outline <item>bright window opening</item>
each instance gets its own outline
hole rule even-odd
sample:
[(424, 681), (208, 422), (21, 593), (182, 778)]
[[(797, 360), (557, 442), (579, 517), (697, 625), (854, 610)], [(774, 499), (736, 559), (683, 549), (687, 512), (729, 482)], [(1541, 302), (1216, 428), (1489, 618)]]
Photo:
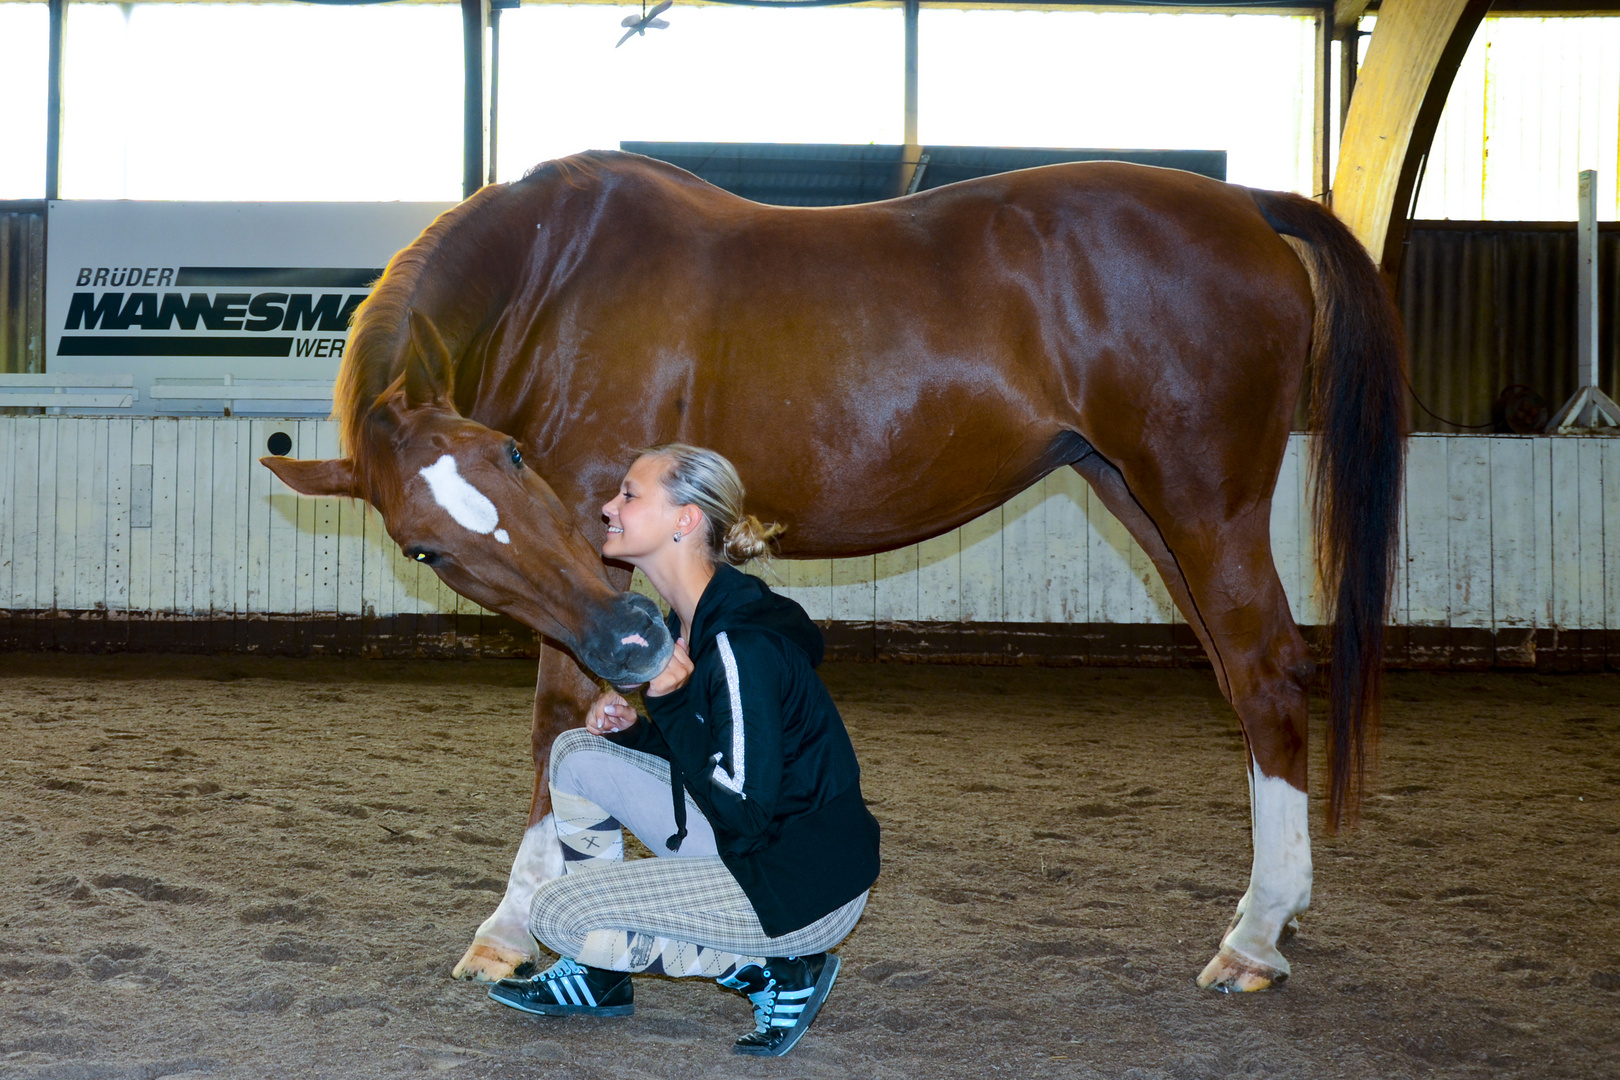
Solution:
[(62, 197), (221, 200), (443, 200), (459, 198), (461, 186), (462, 45), (460, 9), (453, 5), (216, 5), (188, 4), (71, 4), (67, 10)]
[(1420, 219), (1571, 220), (1576, 217), (1578, 173), (1585, 168), (1598, 171), (1598, 217), (1611, 221), (1620, 214), (1620, 17), (1504, 18), (1486, 18), (1456, 77), (1432, 146), (1415, 212)]
[(0, 39), (4, 60), (0, 64), (0, 166), (0, 199), (42, 198), (45, 192), (45, 158), (48, 22), (47, 6), (42, 3), (0, 3)]
[(1307, 192), (1311, 191), (1314, 22), (1302, 17), (924, 9), (919, 22), (919, 133), (922, 143), (985, 145), (1227, 150), (1229, 180), (1259, 187)]
[(735, 7), (675, 8), (663, 15), (671, 27), (651, 30), (618, 46), (624, 16), (641, 14), (641, 7), (533, 5), (502, 13), (498, 166), (501, 179), (513, 179), (541, 161), (586, 149), (615, 149), (624, 140), (861, 143), (900, 143), (903, 137), (903, 16), (899, 8), (853, 7), (794, 10)]

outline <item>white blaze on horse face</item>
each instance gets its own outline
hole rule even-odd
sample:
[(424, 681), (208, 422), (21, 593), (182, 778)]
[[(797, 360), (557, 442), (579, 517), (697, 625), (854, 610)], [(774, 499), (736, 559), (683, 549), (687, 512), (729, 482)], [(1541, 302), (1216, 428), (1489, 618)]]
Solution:
[(446, 453), (432, 465), (418, 471), (427, 482), (435, 502), (459, 524), (470, 531), (486, 535), (493, 533), (496, 540), (503, 544), (510, 544), (510, 537), (506, 530), (498, 528), (499, 513), (492, 501), (460, 475), (455, 457)]
[(1308, 826), (1308, 796), (1281, 778), (1266, 776), (1251, 758), (1250, 778), (1253, 851), (1251, 881), (1242, 905), (1242, 916), (1223, 942), (1223, 947), (1286, 974), (1289, 969), (1287, 962), (1276, 950), (1276, 943), (1284, 925), (1309, 907), (1312, 883), (1312, 864)]

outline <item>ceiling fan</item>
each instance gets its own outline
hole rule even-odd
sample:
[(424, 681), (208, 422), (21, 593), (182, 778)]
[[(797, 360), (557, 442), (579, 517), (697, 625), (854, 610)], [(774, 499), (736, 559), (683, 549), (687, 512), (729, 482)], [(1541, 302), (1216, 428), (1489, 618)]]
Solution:
[(622, 20), (621, 25), (628, 28), (615, 47), (621, 46), (633, 36), (638, 35), (644, 36), (646, 28), (663, 29), (670, 25), (668, 21), (657, 17), (672, 6), (673, 0), (662, 0), (649, 13), (644, 0), (642, 6), (642, 14), (639, 18), (634, 15), (627, 16)]

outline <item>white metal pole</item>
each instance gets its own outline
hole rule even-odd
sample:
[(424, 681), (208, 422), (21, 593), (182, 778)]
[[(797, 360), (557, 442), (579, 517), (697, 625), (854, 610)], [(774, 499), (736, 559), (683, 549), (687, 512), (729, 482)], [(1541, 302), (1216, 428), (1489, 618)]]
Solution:
[(904, 143), (910, 146), (918, 143), (918, 44), (919, 0), (906, 0), (904, 7), (904, 110)]
[(1591, 433), (1602, 429), (1608, 433), (1620, 425), (1620, 408), (1599, 387), (1598, 232), (1596, 218), (1596, 170), (1583, 170), (1578, 175), (1577, 268), (1577, 392), (1551, 420), (1548, 430), (1553, 433)]
[(1599, 386), (1599, 327), (1598, 232), (1596, 214), (1596, 170), (1584, 170), (1579, 173), (1578, 201), (1577, 344), (1581, 386)]
[(914, 191), (921, 177), (922, 159), (918, 138), (918, 27), (920, 0), (903, 0), (904, 27), (903, 146), (893, 191), (895, 195), (902, 196)]

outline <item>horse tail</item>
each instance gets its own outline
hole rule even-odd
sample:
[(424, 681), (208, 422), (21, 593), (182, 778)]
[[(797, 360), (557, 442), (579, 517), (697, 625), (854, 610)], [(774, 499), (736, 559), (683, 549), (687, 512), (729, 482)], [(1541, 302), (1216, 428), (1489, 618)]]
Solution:
[(1396, 570), (1398, 521), (1403, 484), (1406, 437), (1404, 337), (1394, 299), (1370, 256), (1348, 228), (1322, 205), (1297, 195), (1251, 190), (1262, 215), (1279, 234), (1301, 240), (1315, 258), (1306, 260), (1316, 305), (1311, 358), (1314, 371), (1310, 404), (1314, 485), (1312, 511), (1318, 546), (1317, 558), (1330, 641), (1328, 769), (1330, 774), (1328, 830), (1357, 817), (1372, 749), (1376, 746), (1380, 710), (1384, 630)]

